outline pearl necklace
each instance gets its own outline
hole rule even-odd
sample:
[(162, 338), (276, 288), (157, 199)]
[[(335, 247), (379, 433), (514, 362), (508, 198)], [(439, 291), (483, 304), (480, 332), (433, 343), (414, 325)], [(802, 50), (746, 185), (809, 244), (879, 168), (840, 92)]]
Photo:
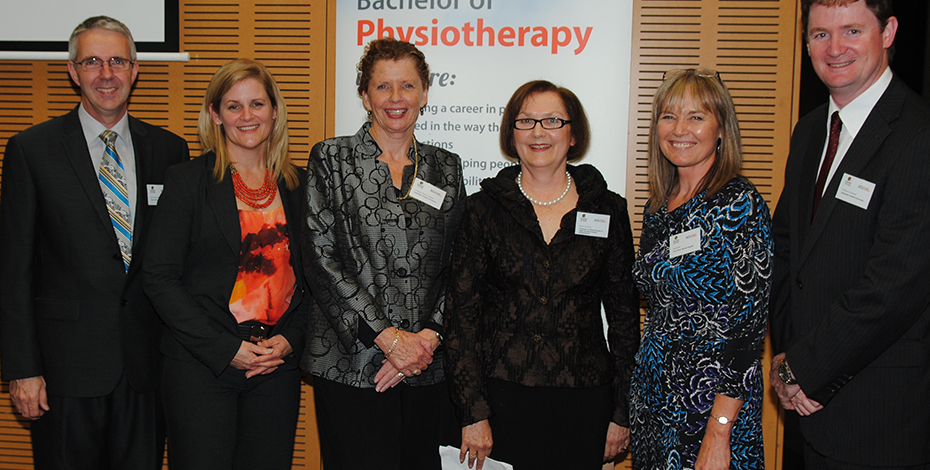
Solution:
[(550, 206), (555, 204), (562, 200), (568, 193), (571, 186), (572, 179), (570, 174), (567, 170), (565, 173), (567, 178), (567, 185), (565, 189), (561, 195), (554, 200), (547, 202), (542, 202), (530, 197), (524, 189), (522, 185), (522, 170), (518, 175), (516, 179), (519, 188), (524, 197), (534, 204), (542, 206)]

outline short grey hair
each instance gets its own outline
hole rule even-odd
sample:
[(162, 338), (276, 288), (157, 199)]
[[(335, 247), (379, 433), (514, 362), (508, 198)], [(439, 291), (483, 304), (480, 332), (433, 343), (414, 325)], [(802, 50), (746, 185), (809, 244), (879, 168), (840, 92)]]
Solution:
[(76, 27), (69, 38), (68, 51), (70, 61), (77, 61), (78, 57), (77, 44), (78, 37), (82, 34), (92, 29), (104, 29), (116, 32), (124, 35), (129, 42), (131, 54), (130, 60), (135, 61), (137, 56), (135, 43), (129, 28), (121, 22), (113, 18), (106, 16), (95, 16), (85, 20)]

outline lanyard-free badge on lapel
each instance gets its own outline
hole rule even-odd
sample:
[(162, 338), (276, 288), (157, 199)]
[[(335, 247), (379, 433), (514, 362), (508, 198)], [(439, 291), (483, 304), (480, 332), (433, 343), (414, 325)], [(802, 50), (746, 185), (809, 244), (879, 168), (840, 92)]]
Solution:
[(575, 234), (578, 235), (606, 238), (608, 237), (610, 216), (605, 214), (590, 213), (584, 212), (577, 212), (576, 219)]
[(669, 258), (676, 257), (701, 250), (701, 229), (699, 227), (669, 237)]
[(848, 203), (863, 209), (867, 209), (871, 198), (874, 193), (875, 183), (844, 173), (836, 194), (837, 199)]
[(411, 186), (410, 196), (431, 206), (438, 210), (440, 209), (447, 193), (448, 192), (418, 178), (415, 178)]

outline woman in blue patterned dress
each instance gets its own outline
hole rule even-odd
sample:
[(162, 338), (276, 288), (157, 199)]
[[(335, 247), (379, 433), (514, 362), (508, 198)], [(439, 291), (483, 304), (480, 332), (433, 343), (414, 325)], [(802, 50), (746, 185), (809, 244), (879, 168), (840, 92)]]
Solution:
[(739, 174), (742, 161), (738, 123), (731, 98), (715, 70), (691, 69), (669, 72), (655, 95), (649, 141), (649, 179), (651, 194), (645, 211), (640, 246), (634, 265), (634, 279), (649, 305), (631, 388), (631, 416), (634, 469), (759, 469), (764, 468), (761, 415), (763, 385), (760, 350), (764, 336), (770, 285), (772, 247), (769, 208), (752, 184)]

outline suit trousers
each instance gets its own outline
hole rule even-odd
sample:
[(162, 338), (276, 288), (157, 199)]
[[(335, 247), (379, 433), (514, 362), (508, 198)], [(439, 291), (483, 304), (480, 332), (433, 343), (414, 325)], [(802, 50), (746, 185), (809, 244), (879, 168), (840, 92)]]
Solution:
[(602, 468), (608, 428), (613, 411), (610, 384), (587, 388), (547, 387), (530, 387), (507, 381), (488, 378), (486, 382), (488, 397), (494, 414), (489, 420), (494, 445), (490, 457), (513, 465), (514, 470), (545, 470), (580, 469), (598, 470)]
[(34, 464), (35, 470), (121, 470), (125, 469), (156, 470), (161, 469), (164, 452), (165, 425), (156, 390), (138, 394), (131, 387), (123, 374), (112, 393), (99, 397), (70, 397), (48, 394), (49, 410), (39, 419), (31, 422), (31, 429)]
[(441, 465), (438, 450), (439, 445), (458, 445), (460, 438), (454, 441), (458, 429), (455, 424), (454, 415), (446, 383), (422, 386), (409, 386), (403, 383), (384, 392), (376, 392), (374, 388), (357, 388), (314, 376), (314, 391), (323, 465), (326, 470), (356, 470), (368, 468), (383, 470), (441, 470)]
[(217, 377), (205, 365), (166, 357), (164, 362), (163, 381), (164, 400), (168, 429), (168, 459), (171, 470), (219, 470), (242, 469), (287, 470), (291, 469), (300, 399), (300, 373), (295, 364), (286, 363), (268, 375), (261, 375), (246, 379), (245, 372), (229, 366)]
[[(805, 443), (804, 452), (805, 470), (930, 470), (930, 463), (914, 466), (868, 466), (839, 461), (825, 456), (817, 452), (809, 443)], [(875, 452), (881, 452), (881, 449), (876, 449)]]

